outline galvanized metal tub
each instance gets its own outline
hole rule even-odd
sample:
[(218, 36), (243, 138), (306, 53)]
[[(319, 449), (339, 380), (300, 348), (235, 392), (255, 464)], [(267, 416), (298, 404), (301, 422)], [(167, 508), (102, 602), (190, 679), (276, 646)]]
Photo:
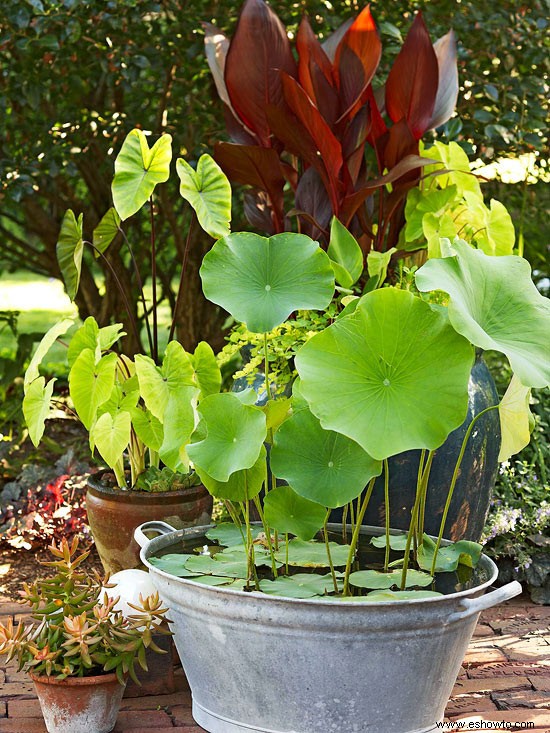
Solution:
[[(175, 531), (163, 522), (148, 522), (137, 528), (135, 538), (142, 547), (141, 555), (164, 602), (169, 606), (176, 646), (192, 691), (194, 720), (211, 733), (424, 733), (437, 730), (481, 610), (492, 607), (521, 593), (521, 585), (515, 581), (483, 595), (497, 576), (497, 567), (488, 557), (482, 556), (479, 567), (486, 579), (477, 587), (436, 598), (380, 603), (310, 599), (290, 599), (202, 585), (187, 579), (174, 577), (150, 565), (148, 558), (179, 541), (196, 538), (198, 545), (208, 526)], [(380, 528), (364, 527), (365, 535), (378, 535), (384, 532)], [(148, 541), (143, 531), (161, 532), (160, 536)]]

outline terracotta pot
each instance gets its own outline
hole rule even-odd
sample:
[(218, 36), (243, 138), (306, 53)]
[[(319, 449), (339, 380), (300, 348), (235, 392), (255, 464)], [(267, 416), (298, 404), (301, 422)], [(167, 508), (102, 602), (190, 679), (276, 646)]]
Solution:
[(115, 489), (101, 482), (101, 474), (89, 478), (86, 499), (88, 519), (99, 555), (106, 572), (112, 574), (121, 570), (142, 567), (139, 557), (140, 548), (133, 538), (134, 529), (144, 522), (154, 520), (163, 520), (180, 529), (204, 524), (210, 521), (213, 500), (203, 485), (169, 492), (149, 492)]
[(70, 677), (63, 680), (51, 677), (29, 673), (34, 683), (48, 733), (110, 733), (114, 728), (125, 686), (118, 681), (116, 674), (112, 673), (89, 677)]

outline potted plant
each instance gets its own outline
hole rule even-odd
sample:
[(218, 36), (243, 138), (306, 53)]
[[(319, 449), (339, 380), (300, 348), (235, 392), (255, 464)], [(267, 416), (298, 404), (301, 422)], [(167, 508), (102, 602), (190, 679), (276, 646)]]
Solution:
[[(401, 49), (384, 77), (380, 76), (381, 41), (369, 6), (327, 38), (317, 39), (306, 16), (291, 35), (265, 0), (245, 0), (231, 39), (210, 23), (204, 24), (206, 54), (224, 111), (229, 142), (217, 142), (213, 155), (233, 183), (244, 184), (245, 213), (252, 226), (269, 235), (294, 228), (318, 240), (334, 261), (338, 289), (361, 293), (373, 288), (388, 275), (393, 283), (439, 247), (439, 237), (460, 237), (491, 255), (513, 254), (514, 230), (510, 215), (497, 200), (485, 205), (478, 180), (471, 174), (468, 158), (457, 143), (422, 143), (430, 131), (443, 125), (453, 114), (459, 89), (456, 41), (453, 31), (432, 42), (421, 12), (415, 16)], [(498, 467), (498, 420), (491, 410), (481, 418), (467, 448), (450, 509), (450, 537), (480, 540)], [(428, 524), (434, 533), (445, 505), (435, 487), (452, 478), (452, 468), (471, 418), (478, 412), (499, 402), (496, 388), (480, 352), (471, 374), (471, 403), (465, 422), (453, 432), (434, 458), (426, 501), (430, 508)], [(391, 460), (392, 526), (405, 527), (413, 504), (420, 452), (410, 450)], [(368, 524), (383, 523), (384, 486), (378, 481), (366, 517)], [(355, 248), (345, 246), (351, 235), (359, 242)]]
[(64, 539), (58, 547), (52, 545), (50, 549), (54, 559), (44, 564), (55, 570), (55, 575), (25, 585), (21, 595), (31, 608), (35, 623), (20, 621), (15, 628), (10, 618), (6, 625), (0, 623), (0, 654), (17, 661), (19, 669), (25, 669), (34, 681), (48, 733), (80, 733), (85, 730), (97, 733), (109, 733), (114, 727), (128, 676), (138, 682), (135, 671), (136, 663), (145, 669), (145, 650), (160, 651), (153, 642), (153, 633), (168, 633), (162, 624), (166, 612), (156, 595), (140, 598), (140, 603), (132, 606), (128, 616), (115, 608), (119, 598), (109, 597), (106, 589), (110, 587), (107, 580), (83, 570), (82, 565), (89, 553), (78, 554), (77, 538), (70, 544)]
[[(109, 264), (105, 252), (118, 236), (127, 248), (140, 293), (148, 352), (127, 356), (121, 350), (122, 324), (100, 326), (91, 316), (72, 334), (67, 345), (69, 400), (74, 412), (88, 432), (91, 450), (96, 450), (109, 469), (90, 479), (87, 497), (88, 518), (104, 568), (110, 573), (139, 565), (139, 550), (133, 539), (133, 529), (147, 519), (166, 519), (181, 527), (209, 521), (213, 500), (190, 469), (185, 449), (195, 426), (196, 405), (203, 397), (220, 389), (221, 375), (211, 347), (202, 341), (191, 355), (174, 339), (175, 320), (167, 331), (167, 343), (162, 354), (163, 332), (159, 325), (156, 274), (157, 245), (155, 239), (153, 193), (156, 185), (168, 179), (172, 156), (170, 135), (163, 135), (150, 150), (144, 132), (134, 129), (127, 137), (116, 160), (112, 188), (114, 204), (94, 230), (91, 242), (84, 239), (82, 215), (77, 219), (71, 209), (65, 214), (56, 250), (68, 294), (73, 300), (78, 290), (82, 258), (85, 245)], [(229, 232), (231, 202), (229, 182), (207, 154), (199, 160), (196, 172), (183, 158), (176, 162), (181, 194), (192, 205), (198, 222), (208, 234), (215, 238)], [(52, 399), (55, 378), (47, 382), (38, 369), (52, 344), (74, 324), (69, 318), (54, 325), (42, 339), (25, 374), (23, 410), (31, 439), (36, 446), (43, 436), (45, 420), (59, 403)], [(147, 302), (143, 281), (129, 238), (121, 223), (149, 206), (152, 223), (151, 256), (153, 271), (151, 303)], [(187, 256), (185, 252), (182, 264), (178, 300), (184, 287)], [(138, 324), (128, 303), (131, 328), (138, 332)]]
[[(208, 395), (197, 408), (201, 419), (186, 450), (205, 486), (226, 505), (233, 524), (172, 532), (148, 542), (137, 529), (144, 561), (173, 618), (175, 639), (193, 693), (195, 719), (209, 731), (312, 731), (373, 729), (382, 733), (437, 729), (480, 610), (521, 592), (517, 582), (483, 596), (498, 572), (476, 542), (445, 542), (448, 509), (460, 469), (460, 459), (482, 413), (471, 421), (449, 485), (438, 487), (446, 502), (436, 538), (425, 534), (426, 488), (435, 451), (464, 419), (468, 402), (468, 383), (476, 347), (500, 351), (507, 356), (514, 374), (506, 394), (497, 407), (502, 430), (501, 461), (529, 442), (528, 391), (550, 382), (550, 367), (544, 345), (550, 321), (550, 306), (532, 284), (528, 262), (516, 256), (493, 257), (459, 239), (440, 241), (441, 257), (429, 259), (415, 274), (416, 292), (393, 286), (380, 287), (351, 300), (332, 324), (310, 338), (294, 357), (299, 378), (293, 385), (293, 397), (272, 397), (269, 386), (269, 333), (299, 308), (326, 309), (334, 294), (334, 274), (328, 254), (303, 234), (280, 233), (269, 238), (241, 232), (219, 239), (205, 257), (201, 269), (204, 294), (263, 338), (267, 403), (257, 407), (253, 391)], [(389, 525), (389, 457), (414, 448), (422, 451), (415, 498), (406, 533), (392, 531)], [(361, 522), (379, 474), (385, 478), (385, 528), (363, 528)], [(329, 524), (330, 512), (337, 507), (345, 508), (342, 525)], [(251, 505), (261, 516), (260, 526), (250, 522)], [(327, 672), (337, 661), (343, 666), (338, 678)], [(151, 522), (146, 528), (167, 532), (166, 527)]]

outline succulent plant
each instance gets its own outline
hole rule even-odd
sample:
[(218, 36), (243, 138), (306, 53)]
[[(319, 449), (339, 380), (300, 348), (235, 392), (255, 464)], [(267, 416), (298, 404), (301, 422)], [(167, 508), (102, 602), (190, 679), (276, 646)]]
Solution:
[(70, 544), (64, 538), (58, 546), (53, 543), (49, 549), (55, 560), (43, 564), (56, 570), (56, 575), (23, 585), (22, 598), (32, 609), (31, 615), (36, 623), (19, 622), (16, 626), (10, 618), (5, 625), (0, 623), (0, 655), (5, 655), (8, 661), (16, 659), (19, 667), (38, 675), (54, 675), (58, 678), (91, 676), (114, 671), (121, 683), (129, 676), (139, 683), (135, 671), (136, 662), (146, 671), (145, 649), (163, 652), (153, 641), (153, 633), (170, 634), (164, 623), (167, 609), (162, 607), (158, 594), (140, 598), (140, 605), (128, 604), (137, 612), (126, 617), (116, 607), (119, 598), (109, 596), (105, 589), (109, 587), (107, 576), (103, 578), (95, 571), (89, 572), (81, 567), (90, 552), (78, 553), (78, 537)]

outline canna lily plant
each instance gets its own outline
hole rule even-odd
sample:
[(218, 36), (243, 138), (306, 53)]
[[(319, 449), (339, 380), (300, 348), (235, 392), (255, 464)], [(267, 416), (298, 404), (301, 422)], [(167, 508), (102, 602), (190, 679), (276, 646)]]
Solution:
[[(303, 234), (282, 233), (266, 238), (250, 233), (235, 233), (219, 239), (205, 257), (200, 271), (205, 295), (263, 339), (267, 403), (258, 407), (254, 391), (208, 395), (198, 406), (199, 422), (186, 451), (207, 490), (224, 502), (233, 521), (208, 531), (207, 538), (225, 548), (207, 548), (198, 556), (167, 555), (149, 560), (162, 570), (203, 583), (293, 597), (351, 597), (369, 601), (440, 595), (435, 588), (435, 575), (472, 568), (480, 557), (481, 547), (473, 542), (442, 543), (448, 511), (466, 442), (482, 412), (469, 425), (450, 485), (439, 487), (447, 499), (437, 538), (424, 534), (425, 496), (434, 452), (465, 419), (468, 400), (468, 382), (476, 348), (500, 351), (508, 357), (514, 376), (498, 408), (502, 432), (501, 461), (522, 448), (529, 440), (529, 390), (550, 383), (550, 366), (544, 345), (550, 322), (550, 304), (532, 284), (528, 262), (516, 256), (493, 257), (463, 241), (440, 240), (441, 257), (430, 260), (416, 272), (416, 292), (389, 286), (378, 287), (351, 301), (331, 325), (311, 337), (295, 354), (297, 378), (291, 398), (273, 394), (269, 381), (269, 335), (298, 309), (325, 309), (333, 299), (335, 283), (331, 260), (319, 245)], [(375, 567), (360, 566), (358, 548), (361, 523), (377, 476), (384, 475), (387, 518), (392, 499), (389, 490), (388, 458), (411, 449), (421, 449), (416, 495), (407, 533), (394, 535), (387, 523), (383, 535), (371, 541), (382, 553)], [(330, 513), (336, 507), (345, 507), (341, 531), (329, 526)], [(251, 522), (253, 508), (260, 517), (260, 524)]]
[[(127, 136), (116, 159), (112, 191), (114, 206), (110, 208), (95, 229), (91, 241), (85, 240), (83, 219), (70, 210), (64, 216), (57, 248), (58, 260), (68, 294), (73, 300), (78, 290), (85, 246), (109, 265), (105, 252), (118, 237), (127, 248), (140, 294), (148, 351), (130, 357), (121, 352), (122, 324), (100, 327), (94, 318), (88, 318), (72, 335), (68, 343), (69, 395), (74, 412), (89, 434), (90, 446), (113, 472), (119, 487), (152, 490), (183, 487), (197, 481), (190, 469), (185, 447), (195, 427), (197, 402), (211, 393), (220, 392), (221, 374), (211, 347), (202, 341), (191, 355), (174, 339), (175, 319), (171, 324), (165, 349), (161, 355), (156, 276), (157, 248), (154, 225), (154, 190), (169, 178), (172, 158), (171, 135), (162, 135), (150, 149), (144, 131), (135, 129)], [(228, 233), (231, 214), (231, 189), (228, 181), (212, 158), (204, 154), (194, 170), (183, 158), (176, 161), (176, 170), (180, 180), (180, 194), (193, 208), (195, 218), (205, 233), (215, 239)], [(47, 420), (57, 403), (53, 398), (54, 378), (47, 381), (40, 373), (40, 366), (53, 343), (68, 331), (74, 321), (66, 319), (51, 328), (41, 341), (25, 374), (23, 410), (31, 439), (36, 446), (40, 443)], [(148, 303), (131, 241), (122, 223), (148, 208), (152, 223), (151, 252), (152, 272), (152, 299)], [(185, 286), (187, 250), (183, 257), (177, 301)], [(128, 303), (131, 327), (139, 338), (137, 322)]]
[[(403, 221), (403, 211), (408, 190), (416, 187), (429, 160), (420, 155), (421, 136), (446, 122), (454, 112), (458, 90), (455, 35), (452, 31), (432, 43), (421, 13), (417, 14), (384, 82), (376, 77), (383, 48), (369, 6), (321, 43), (314, 33), (306, 16), (299, 25), (294, 54), (285, 27), (264, 0), (245, 0), (233, 37), (229, 39), (212, 24), (204, 23), (206, 54), (223, 107), (230, 141), (216, 144), (214, 156), (232, 182), (246, 185), (245, 210), (251, 225), (271, 235), (289, 229), (296, 218), (298, 229), (327, 245), (329, 237), (329, 225), (333, 215), (359, 239), (364, 252), (388, 250), (397, 244)], [(292, 190), (289, 203), (286, 189)]]

